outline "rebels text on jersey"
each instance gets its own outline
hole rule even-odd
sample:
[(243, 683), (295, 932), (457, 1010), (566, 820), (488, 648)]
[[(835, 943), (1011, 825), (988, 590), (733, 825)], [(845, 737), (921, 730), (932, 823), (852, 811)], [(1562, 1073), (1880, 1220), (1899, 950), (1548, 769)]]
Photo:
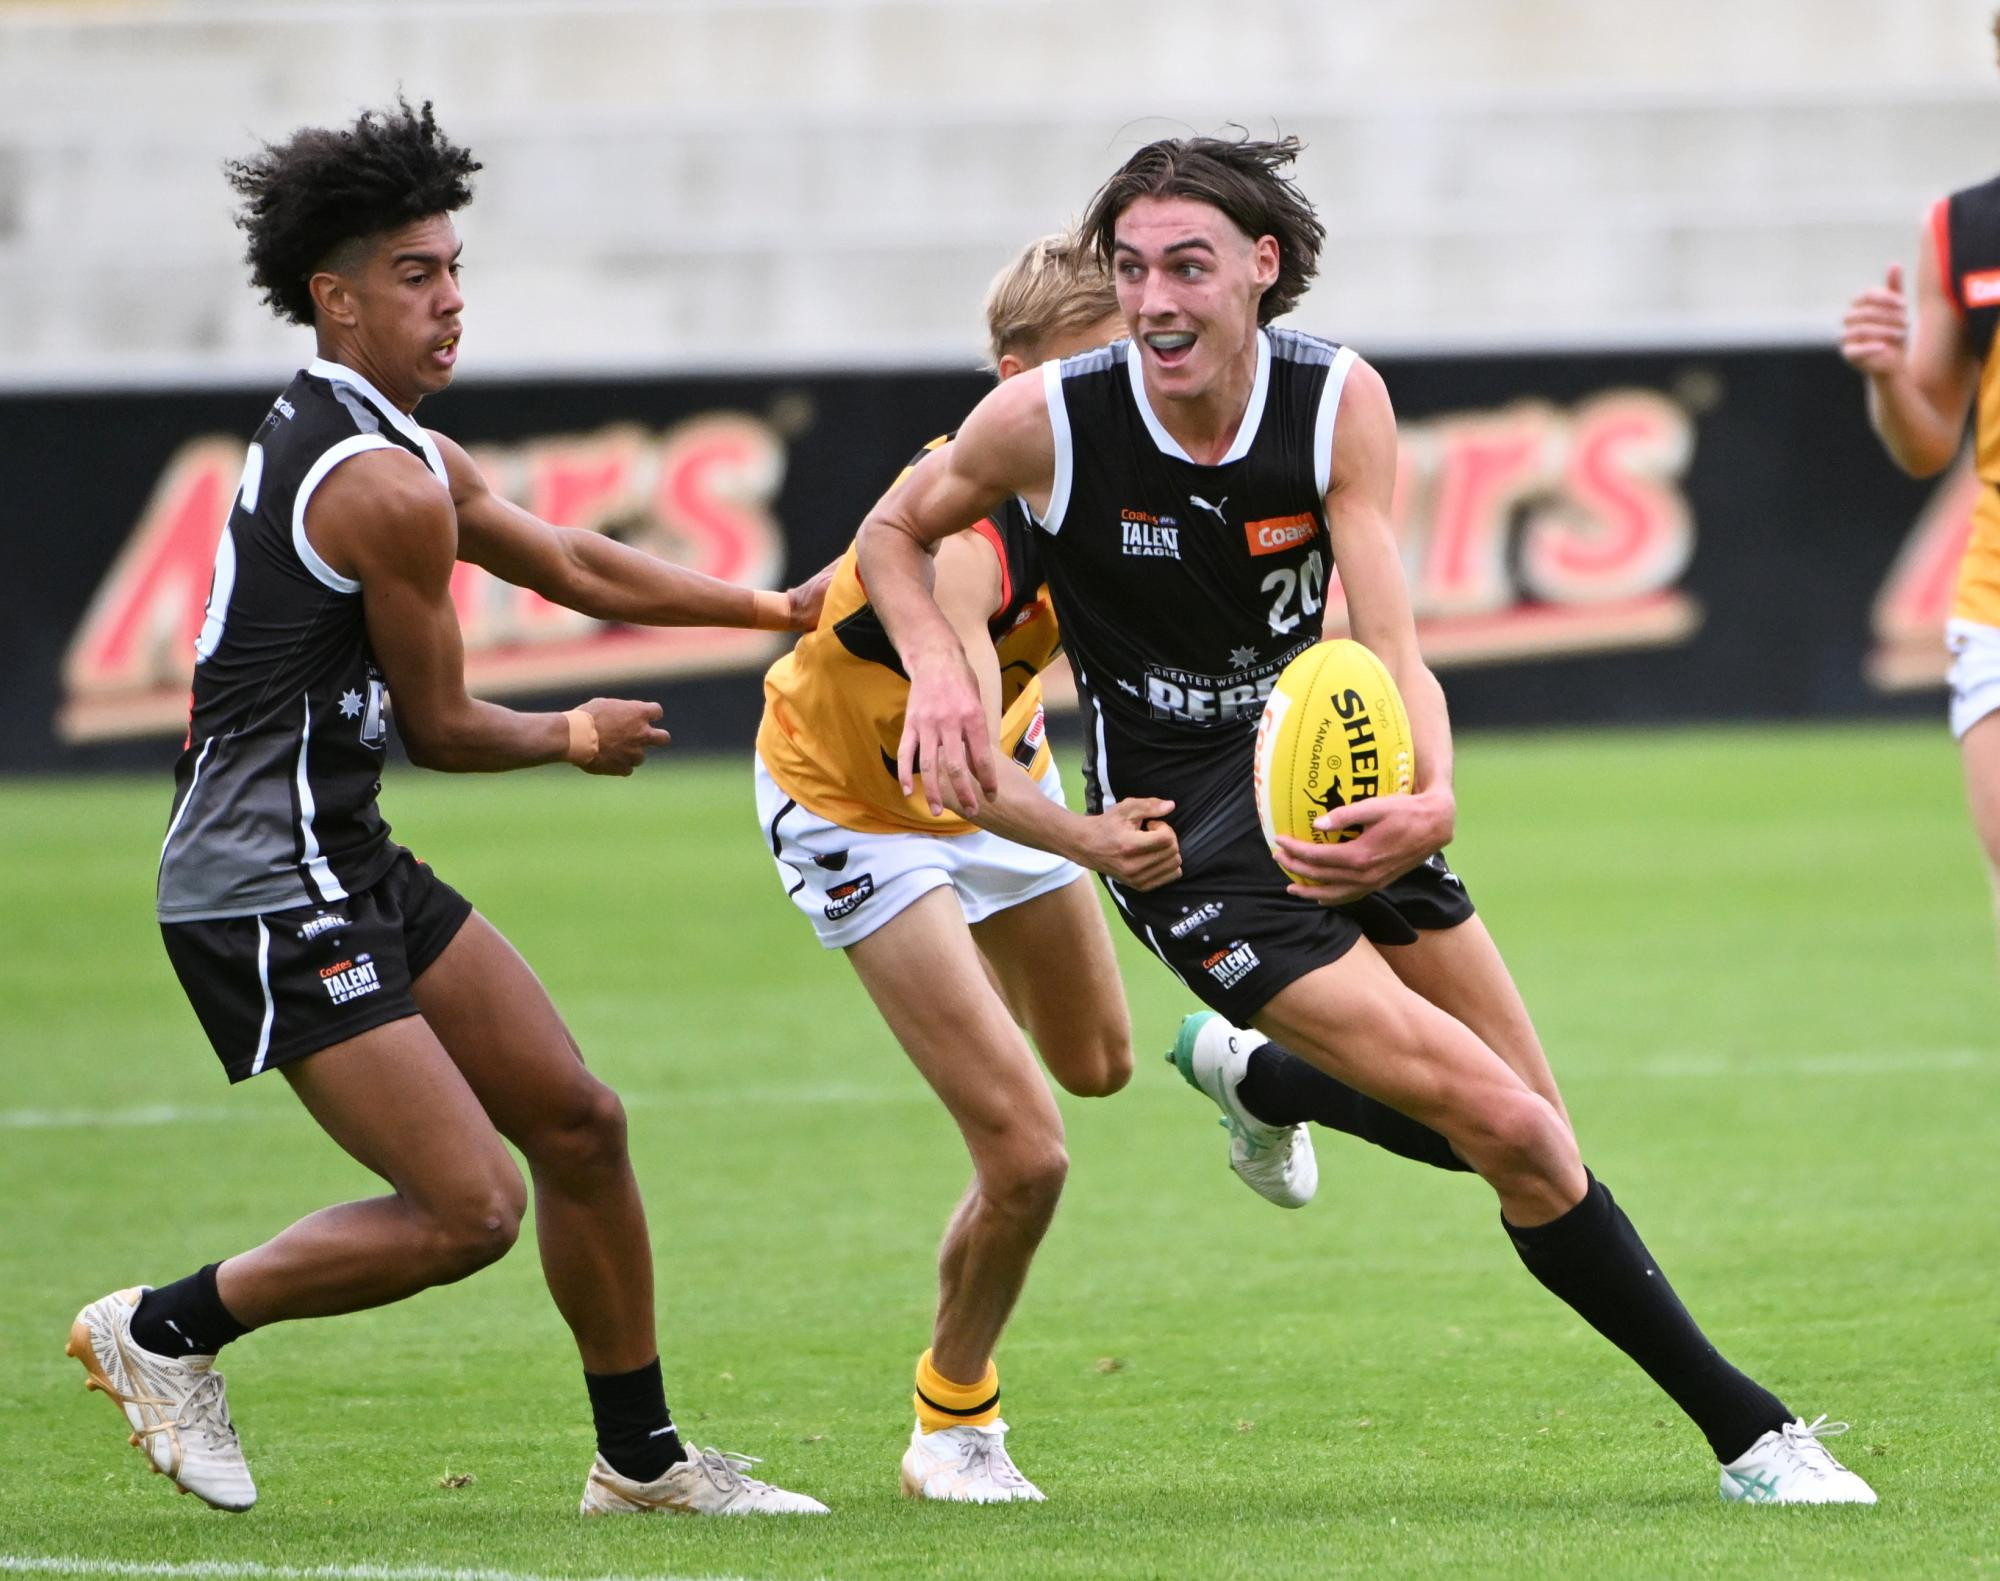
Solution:
[(275, 401), (248, 448), (243, 478), (220, 539), (206, 617), (197, 641), (189, 737), (176, 769), (176, 798), (161, 856), (156, 910), (163, 923), (225, 918), (335, 902), (376, 883), (398, 856), (376, 804), (386, 739), (385, 689), (368, 640), (359, 582), (336, 572), (314, 550), (304, 528), (308, 504), (316, 487), (342, 461), (368, 450), (399, 447), (420, 459), (446, 487), (444, 460), (424, 430), (349, 368), (318, 358)]
[(1265, 699), (1286, 662), (1319, 639), (1332, 564), (1323, 504), (1330, 483), (1333, 425), (1353, 351), (1287, 329), (1260, 330), (1253, 388), (1235, 442), (1215, 466), (1196, 464), (1153, 413), (1144, 389), (1141, 364), (1129, 340), (1043, 367), (1056, 460), (1042, 558), (1085, 710), (1087, 790), (1092, 812), (1128, 795), (1169, 797), (1178, 804), (1171, 821), (1189, 871), (1255, 816), (1251, 787), (1255, 729)]

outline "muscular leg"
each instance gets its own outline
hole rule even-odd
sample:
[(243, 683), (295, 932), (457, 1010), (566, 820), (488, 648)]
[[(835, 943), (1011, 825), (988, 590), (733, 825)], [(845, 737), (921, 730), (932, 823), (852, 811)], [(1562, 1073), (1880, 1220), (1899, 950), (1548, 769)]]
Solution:
[(520, 1148), (529, 1165), (535, 1193), (537, 1243), (551, 1296), (574, 1335), (587, 1373), (618, 1374), (646, 1365), (657, 1355), (651, 1248), (642, 1204), (627, 1152), (625, 1114), (615, 1093), (586, 1070), (575, 1043), (533, 971), (500, 933), (476, 912), (412, 987), (419, 1006), (494, 1127)]
[(1488, 930), (1477, 915), (1452, 928), (1422, 932), (1414, 944), (1391, 946), (1381, 953), (1403, 984), (1465, 1025), (1567, 1122), (1567, 1113), (1529, 1013)]
[(1048, 1069), (1067, 1091), (1082, 1097), (1107, 1096), (1125, 1087), (1132, 1073), (1130, 1020), (1119, 972), (1093, 881), (1081, 876), (1059, 890), (998, 913), (972, 928), (972, 935), (1017, 1023), (1027, 1031)]
[(1731, 1462), (1792, 1416), (1781, 1401), (1728, 1364), (1703, 1335), (1610, 1193), (1584, 1171), (1570, 1127), (1558, 1109), (1463, 1023), (1409, 989), (1365, 940), (1339, 959), (1284, 988), (1258, 1018), (1260, 1025), (1325, 1071), (1439, 1131), (1497, 1192), (1510, 1240), (1532, 1274), (1650, 1375), (1700, 1427), (1720, 1461)]
[(932, 1363), (946, 1378), (969, 1383), (982, 1377), (1057, 1204), (1067, 1169), (1060, 1116), (1030, 1051), (988, 978), (953, 891), (940, 887), (846, 951), (886, 1023), (957, 1122), (974, 1163), (974, 1180), (947, 1228), (939, 1259), (940, 1293), (932, 1349)]
[(394, 1194), (325, 1208), (301, 1220), (264, 1245), (224, 1261), (216, 1272), (216, 1290), (229, 1312), (250, 1329), (285, 1319), (325, 1316), (379, 1306), (470, 1274), (501, 1256), (516, 1238), (525, 1197), (520, 1174), (470, 1088), (422, 1017), (406, 1017), (282, 1067), (292, 1086), (316, 1121), (346, 1152), (387, 1181)]
[(1317, 969), (1282, 989), (1257, 1018), (1257, 1027), (1332, 1077), (1437, 1131), (1497, 1191), (1507, 1221), (1519, 1227), (1546, 1223), (1576, 1204), (1584, 1195), (1587, 1180), (1567, 1124), (1557, 1111), (1461, 1022), (1406, 987), (1375, 948), (1363, 940), (1336, 962)]
[[(1567, 1113), (1528, 1012), (1483, 922), (1475, 916), (1454, 928), (1422, 932), (1415, 943), (1383, 948), (1382, 957), (1406, 986), (1466, 1026), (1567, 1122)], [(1446, 1169), (1467, 1167), (1446, 1141), (1433, 1130), (1342, 1083), (1275, 1043), (1252, 1055), (1249, 1069), (1237, 1092), (1251, 1113), (1273, 1125), (1310, 1121), (1346, 1132), (1400, 1155)]]
[(1996, 925), (2000, 927), (2000, 713), (1993, 713), (1977, 721), (1960, 740), (1961, 755), (1970, 811), (1984, 852), (1994, 890)]

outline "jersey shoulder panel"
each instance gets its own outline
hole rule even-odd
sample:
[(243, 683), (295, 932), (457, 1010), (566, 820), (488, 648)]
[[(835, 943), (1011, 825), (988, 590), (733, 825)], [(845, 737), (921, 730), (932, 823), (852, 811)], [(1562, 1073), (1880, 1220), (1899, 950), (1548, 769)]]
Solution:
[(1946, 292), (1961, 314), (1968, 343), (1974, 355), (1984, 360), (1992, 349), (1996, 326), (2000, 326), (2000, 176), (1954, 193), (1945, 202), (1944, 223), (1934, 231), (1939, 248), (1939, 265)]
[(1330, 366), (1343, 349), (1342, 344), (1288, 328), (1272, 326), (1265, 330), (1271, 344), (1274, 360), (1308, 366)]

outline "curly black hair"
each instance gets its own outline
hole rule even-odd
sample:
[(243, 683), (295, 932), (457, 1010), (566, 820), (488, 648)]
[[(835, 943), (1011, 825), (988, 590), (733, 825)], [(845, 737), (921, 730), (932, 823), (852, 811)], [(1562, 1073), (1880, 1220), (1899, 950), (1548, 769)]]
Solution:
[(302, 128), (283, 144), (266, 144), (256, 157), (225, 162), (225, 177), (244, 201), (235, 221), (250, 237), (245, 256), (264, 301), (281, 317), (305, 326), (314, 323), (314, 305), (307, 282), (343, 244), (390, 231), (430, 215), (455, 211), (472, 199), (471, 175), (483, 167), (465, 148), (450, 143), (438, 129), (429, 100), (416, 112), (400, 94), (393, 110), (363, 112), (350, 129)]
[(1090, 204), (1080, 228), (1108, 270), (1113, 269), (1116, 223), (1126, 208), (1141, 197), (1188, 197), (1216, 207), (1251, 239), (1271, 235), (1279, 244), (1279, 275), (1259, 303), (1259, 324), (1268, 324), (1296, 306), (1315, 274), (1325, 232), (1313, 209), (1284, 170), (1294, 162), (1303, 144), (1291, 135), (1277, 140), (1231, 139), (1199, 136), (1158, 140), (1140, 149), (1102, 185)]

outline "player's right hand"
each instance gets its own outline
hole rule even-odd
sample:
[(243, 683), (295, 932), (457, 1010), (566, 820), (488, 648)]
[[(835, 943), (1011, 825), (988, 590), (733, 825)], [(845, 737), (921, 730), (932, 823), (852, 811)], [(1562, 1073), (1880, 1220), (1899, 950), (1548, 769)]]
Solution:
[(660, 703), (599, 698), (582, 705), (597, 728), (597, 752), (591, 760), (580, 765), (586, 773), (627, 777), (643, 762), (647, 752), (670, 744), (670, 734), (656, 725), (663, 712)]
[(1903, 370), (1911, 320), (1904, 293), (1901, 264), (1889, 264), (1884, 284), (1866, 289), (1851, 301), (1843, 323), (1841, 352), (1847, 362), (1865, 375), (1890, 376)]
[(945, 787), (950, 786), (950, 806), (964, 816), (978, 813), (981, 790), (989, 797), (998, 795), (999, 781), (990, 738), (990, 726), (978, 684), (962, 651), (954, 647), (925, 663), (912, 664), (909, 695), (897, 757), (897, 776), (904, 795), (914, 794), (916, 773), (922, 771), (926, 802), (934, 817), (946, 811)]
[(1176, 833), (1164, 820), (1175, 803), (1155, 798), (1135, 797), (1122, 799), (1090, 821), (1094, 827), (1092, 870), (1138, 891), (1155, 889), (1180, 877), (1182, 866)]

